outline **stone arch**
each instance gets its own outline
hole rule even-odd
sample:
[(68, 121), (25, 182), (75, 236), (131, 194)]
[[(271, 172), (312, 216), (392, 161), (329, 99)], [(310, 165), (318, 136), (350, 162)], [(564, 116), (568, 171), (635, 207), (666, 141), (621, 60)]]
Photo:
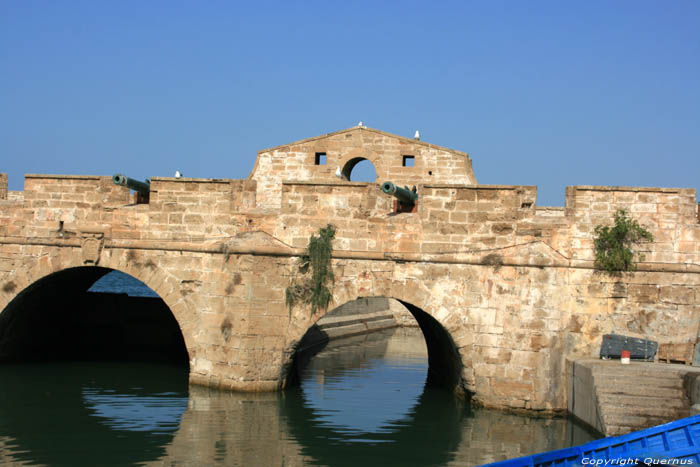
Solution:
[(0, 289), (0, 319), (14, 301), (24, 294), (29, 293), (48, 278), (64, 273), (69, 275), (68, 283), (73, 280), (78, 281), (80, 287), (84, 286), (86, 291), (97, 280), (112, 270), (120, 271), (137, 279), (153, 290), (161, 298), (172, 314), (181, 332), (189, 359), (190, 368), (195, 357), (196, 345), (194, 340), (195, 330), (193, 326), (194, 320), (192, 309), (185, 295), (180, 292), (179, 279), (157, 266), (156, 262), (147, 260), (142, 263), (135, 261), (133, 250), (125, 251), (121, 254), (103, 254), (99, 266), (85, 266), (80, 255), (61, 249), (56, 253), (40, 256), (36, 261), (5, 276)]
[(379, 155), (372, 151), (353, 149), (347, 153), (343, 154), (340, 161), (341, 173), (344, 180), (351, 180), (351, 174), (356, 165), (361, 162), (367, 160), (373, 165), (378, 179), (384, 178), (386, 174), (383, 167), (380, 162), (381, 162)]
[[(427, 384), (439, 386), (454, 392), (460, 397), (470, 397), (464, 377), (464, 366), (463, 362), (467, 360), (460, 350), (460, 344), (453, 336), (460, 334), (461, 329), (452, 322), (438, 317), (438, 305), (418, 301), (413, 297), (403, 297), (380, 290), (375, 290), (374, 293), (363, 294), (362, 297), (383, 297), (397, 300), (414, 316), (425, 338), (428, 351), (429, 368)], [(361, 297), (344, 287), (337, 287), (334, 293), (333, 307), (322, 313), (318, 313), (312, 317), (308, 308), (299, 307), (293, 311), (283, 355), (280, 379), (284, 388), (293, 367), (293, 361), (297, 346), (308, 330), (320, 319), (336, 307)], [(418, 290), (421, 285), (417, 281), (400, 286), (405, 290)]]
[(379, 177), (376, 165), (370, 160), (366, 158), (361, 157), (357, 157), (347, 161), (344, 165), (342, 171), (341, 171), (343, 179), (350, 181), (359, 181), (357, 180), (353, 180), (352, 173), (356, 166), (361, 163), (365, 161), (373, 165), (374, 170), (376, 175), (375, 180), (368, 182), (371, 183), (376, 183), (376, 181)]

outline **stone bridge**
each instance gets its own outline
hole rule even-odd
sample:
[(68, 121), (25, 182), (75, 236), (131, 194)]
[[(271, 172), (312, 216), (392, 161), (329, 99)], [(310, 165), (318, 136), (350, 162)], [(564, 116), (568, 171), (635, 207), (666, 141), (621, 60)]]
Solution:
[[(580, 186), (566, 188), (565, 208), (537, 207), (536, 186), (477, 185), (468, 154), (360, 126), (258, 152), (255, 168), (246, 180), (152, 177), (148, 202), (138, 204), (126, 188), (115, 186), (109, 176), (26, 175), (23, 192), (7, 191), (7, 176), (0, 178), (0, 360), (5, 361), (63, 358), (124, 357), (132, 353), (176, 356), (188, 365), (191, 383), (244, 391), (272, 391), (287, 385), (298, 342), (323, 313), (312, 314), (307, 306), (285, 307), (285, 289), (299, 272), (298, 263), (310, 236), (329, 223), (337, 228), (332, 264), (335, 276), (332, 308), (361, 297), (389, 297), (406, 306), (424, 332), (429, 354), (429, 381), (463, 394), (484, 405), (505, 408), (553, 411), (565, 409), (565, 357), (597, 355), (602, 334), (611, 332), (647, 336), (661, 342), (695, 340), (700, 320), (700, 230), (695, 189)], [(610, 223), (618, 208), (623, 208), (654, 234), (654, 243), (643, 245), (645, 257), (637, 271), (616, 279), (594, 271), (592, 238), (595, 225)], [(159, 295), (164, 313), (133, 313), (131, 305), (96, 304), (85, 290), (111, 270), (123, 271), (143, 282)], [(400, 185), (417, 185), (419, 200), (416, 211), (397, 213), (394, 200), (384, 195), (377, 184), (353, 182), (353, 167), (362, 160), (372, 161), (380, 182), (391, 180)]]

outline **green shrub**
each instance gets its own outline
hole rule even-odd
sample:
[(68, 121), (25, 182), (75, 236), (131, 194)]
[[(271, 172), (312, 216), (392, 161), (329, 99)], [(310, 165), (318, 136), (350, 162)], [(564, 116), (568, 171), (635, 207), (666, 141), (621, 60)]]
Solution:
[[(613, 226), (600, 225), (595, 228), (595, 237), (594, 241), (595, 257), (594, 268), (604, 271), (613, 276), (620, 276), (623, 272), (636, 270), (635, 251), (631, 248), (637, 243), (653, 241), (653, 235), (635, 220), (628, 217), (626, 210), (616, 210)], [(637, 255), (639, 260), (643, 261), (644, 255)]]
[(306, 253), (300, 259), (300, 272), (306, 276), (304, 280), (300, 282), (294, 281), (285, 291), (285, 300), (289, 309), (299, 302), (311, 305), (312, 315), (318, 310), (326, 310), (332, 299), (332, 293), (328, 287), (329, 283), (333, 284), (334, 278), (331, 265), (332, 251), (332, 241), (335, 235), (335, 229), (331, 224), (319, 230), (319, 235), (310, 237)]

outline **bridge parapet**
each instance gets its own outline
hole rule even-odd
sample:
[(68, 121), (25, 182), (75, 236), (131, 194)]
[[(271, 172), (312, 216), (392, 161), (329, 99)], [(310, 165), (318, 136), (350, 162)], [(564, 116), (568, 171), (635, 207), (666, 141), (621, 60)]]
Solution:
[(572, 258), (583, 260), (593, 260), (593, 231), (597, 225), (611, 224), (616, 210), (624, 209), (654, 235), (654, 242), (643, 246), (646, 261), (650, 263), (683, 264), (697, 264), (698, 260), (700, 233), (696, 219), (696, 193), (695, 189), (627, 187), (584, 186), (573, 186), (566, 189), (566, 212), (571, 221), (570, 237)]
[(594, 258), (593, 237), (595, 226), (612, 222), (616, 209), (625, 209), (654, 234), (655, 242), (642, 246), (648, 263), (667, 264), (698, 264), (700, 240), (695, 214), (695, 190), (687, 189), (569, 186), (566, 208), (537, 208), (535, 186), (474, 185), (419, 185), (420, 202), (416, 213), (393, 214), (389, 198), (381, 193), (377, 184), (301, 182), (284, 182), (281, 221), (272, 233), (290, 245), (302, 248), (310, 235), (329, 222), (337, 227), (336, 248), (370, 252), (435, 254), (496, 254), (506, 256), (516, 247), (539, 242), (550, 250), (549, 258), (537, 259), (548, 264), (564, 264), (591, 267)]

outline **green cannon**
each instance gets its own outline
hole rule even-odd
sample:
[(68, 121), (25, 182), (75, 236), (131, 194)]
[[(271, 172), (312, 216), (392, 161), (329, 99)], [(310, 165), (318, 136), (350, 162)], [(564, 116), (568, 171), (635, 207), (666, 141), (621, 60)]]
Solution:
[(148, 179), (144, 182), (139, 181), (125, 176), (121, 174), (115, 174), (112, 178), (114, 184), (127, 187), (137, 192), (143, 196), (147, 196), (150, 192), (150, 182)]
[(394, 196), (398, 200), (401, 205), (406, 206), (414, 206), (418, 198), (418, 194), (416, 192), (416, 188), (417, 187), (413, 186), (412, 190), (407, 187), (401, 188), (395, 185), (391, 182), (386, 181), (382, 184), (381, 188), (384, 193)]

